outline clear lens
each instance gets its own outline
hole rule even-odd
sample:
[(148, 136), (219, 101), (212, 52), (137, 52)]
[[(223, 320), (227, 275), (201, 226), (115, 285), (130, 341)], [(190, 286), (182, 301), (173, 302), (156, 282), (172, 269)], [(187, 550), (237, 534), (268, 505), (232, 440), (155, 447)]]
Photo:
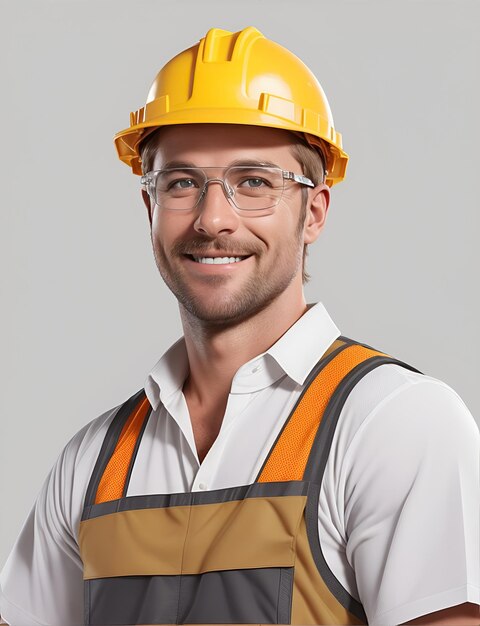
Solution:
[(164, 170), (157, 172), (155, 184), (155, 200), (158, 205), (165, 208), (181, 210), (190, 209), (196, 206), (202, 192), (207, 179), (203, 171), (192, 168), (188, 168), (183, 170), (179, 169)]
[(234, 192), (232, 200), (240, 210), (261, 210), (270, 208), (278, 204), (283, 192), (284, 185), (284, 181), (281, 169), (262, 167), (231, 167), (227, 172), (226, 181)]
[(259, 166), (232, 166), (226, 170), (224, 178), (206, 177), (211, 170), (217, 172), (223, 168), (194, 168), (168, 169), (155, 172), (151, 183), (151, 188), (156, 204), (164, 208), (174, 210), (186, 210), (193, 209), (199, 202), (207, 185), (216, 182), (222, 184), (227, 198), (232, 201), (238, 209), (248, 211), (261, 211), (272, 208), (277, 205), (282, 195), (284, 187), (284, 181), (282, 169)]

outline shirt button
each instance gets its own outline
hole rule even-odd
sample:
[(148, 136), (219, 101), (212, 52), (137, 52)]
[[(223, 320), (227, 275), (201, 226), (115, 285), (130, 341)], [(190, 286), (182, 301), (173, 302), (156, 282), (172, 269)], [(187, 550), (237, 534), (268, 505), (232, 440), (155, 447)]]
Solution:
[(251, 370), (252, 372), (253, 373), (259, 372), (258, 371), (262, 368), (259, 365), (255, 367)]
[(207, 489), (207, 485), (205, 483), (201, 482), (198, 484), (198, 488), (201, 490), (205, 490)]

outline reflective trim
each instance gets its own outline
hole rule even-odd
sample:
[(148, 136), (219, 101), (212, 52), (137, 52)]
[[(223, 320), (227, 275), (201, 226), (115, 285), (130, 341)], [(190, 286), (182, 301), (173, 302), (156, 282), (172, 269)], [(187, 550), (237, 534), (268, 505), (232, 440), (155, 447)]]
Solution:
[(91, 608), (85, 615), (85, 623), (89, 625), (174, 624), (206, 624), (225, 623), (246, 624), (251, 623), (274, 624), (290, 624), (293, 573), (291, 568), (253, 568), (239, 571), (221, 571), (197, 575), (108, 578), (86, 581), (86, 592)]
[(292, 480), (303, 480), (306, 468), (313, 444), (322, 421), (324, 412), (337, 389), (342, 387), (345, 379), (352, 370), (361, 363), (375, 355), (384, 356), (386, 355), (355, 344), (348, 345), (334, 357), (323, 367), (304, 391), (293, 414), (286, 424), (258, 479), (259, 482), (264, 482)]
[(99, 503), (114, 500), (122, 497), (129, 472), (131, 466), (132, 458), (135, 452), (139, 436), (142, 431), (143, 427), (151, 412), (152, 408), (146, 395), (143, 393), (140, 400), (126, 422), (116, 442), (115, 448), (106, 466), (96, 492), (95, 499), (95, 503)]
[(142, 438), (148, 422), (153, 412), (153, 407), (152, 409), (151, 404), (141, 426), (130, 461), (122, 493), (122, 497), (125, 497), (127, 493), (133, 469), (140, 445)]
[(289, 496), (306, 496), (309, 487), (304, 481), (286, 481), (284, 482), (261, 483), (209, 491), (166, 494), (158, 494), (135, 496), (130, 496), (120, 499), (97, 504), (86, 507), (83, 512), (82, 520), (91, 519), (116, 512), (142, 509), (163, 508), (179, 506), (191, 506), (226, 502), (251, 498)]
[(106, 467), (115, 449), (116, 444), (119, 437), (125, 424), (144, 393), (143, 387), (120, 406), (107, 431), (86, 492), (84, 508), (94, 503), (97, 490)]
[(350, 345), (345, 337), (339, 337), (327, 350), (313, 368), (307, 377), (304, 383), (304, 388), (301, 393), (278, 435), (263, 463), (256, 478), (256, 482), (260, 480), (265, 468), (270, 461), (273, 452), (284, 433), (301, 402), (304, 396), (311, 384), (325, 367), (342, 351)]

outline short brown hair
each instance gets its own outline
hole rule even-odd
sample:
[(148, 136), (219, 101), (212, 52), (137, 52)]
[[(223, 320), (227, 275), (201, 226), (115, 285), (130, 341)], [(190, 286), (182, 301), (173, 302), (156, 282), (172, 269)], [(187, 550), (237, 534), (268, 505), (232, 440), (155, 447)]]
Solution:
[[(311, 179), (315, 186), (323, 182), (325, 177), (325, 156), (321, 149), (312, 146), (298, 133), (294, 133), (296, 141), (292, 148), (293, 155), (300, 164), (304, 175)], [(151, 170), (157, 146), (157, 141), (159, 132), (163, 127), (159, 127), (140, 142), (139, 151), (142, 170), (144, 175)], [(298, 224), (299, 232), (303, 229), (303, 223), (305, 218), (308, 193), (306, 187), (302, 187), (302, 196), (303, 200), (301, 214)], [(310, 280), (310, 276), (306, 271), (305, 267), (306, 263), (306, 257), (308, 252), (306, 243), (303, 251), (302, 274), (302, 279), (303, 285)]]
[[(297, 135), (297, 141), (293, 146), (293, 155), (301, 165), (302, 173), (309, 178), (313, 182), (315, 186), (323, 182), (325, 178), (325, 158), (323, 153), (319, 148), (318, 150)], [(308, 192), (306, 187), (302, 187), (302, 196), (303, 200), (301, 213), (299, 221), (299, 230), (303, 229), (303, 223), (305, 218)], [(302, 279), (303, 285), (310, 280), (310, 276), (306, 270), (306, 258), (308, 254), (308, 244), (305, 244), (303, 251), (302, 274)]]

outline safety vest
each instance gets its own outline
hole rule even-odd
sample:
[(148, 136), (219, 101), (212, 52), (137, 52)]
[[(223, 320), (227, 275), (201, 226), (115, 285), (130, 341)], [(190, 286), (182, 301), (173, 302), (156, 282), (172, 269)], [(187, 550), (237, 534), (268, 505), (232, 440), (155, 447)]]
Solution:
[(255, 481), (248, 485), (202, 492), (126, 496), (130, 477), (142, 436), (152, 408), (142, 389), (120, 407), (108, 429), (88, 486), (79, 531), (79, 545), (84, 568), (85, 625), (152, 624), (367, 624), (367, 619), (362, 604), (350, 595), (329, 569), (324, 557), (318, 534), (318, 507), (321, 482), (339, 415), (350, 391), (368, 372), (383, 364), (393, 363), (419, 373), (416, 369), (368, 346), (342, 336), (334, 342), (309, 374), (301, 395), (271, 449)]

